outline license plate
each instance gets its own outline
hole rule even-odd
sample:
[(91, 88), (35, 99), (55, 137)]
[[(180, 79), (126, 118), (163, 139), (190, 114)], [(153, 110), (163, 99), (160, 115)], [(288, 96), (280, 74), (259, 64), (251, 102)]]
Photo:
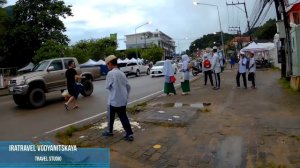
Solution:
[(157, 70), (156, 72), (155, 70), (154, 74), (158, 74)]
[(9, 90), (11, 92), (13, 92), (13, 87), (10, 87)]

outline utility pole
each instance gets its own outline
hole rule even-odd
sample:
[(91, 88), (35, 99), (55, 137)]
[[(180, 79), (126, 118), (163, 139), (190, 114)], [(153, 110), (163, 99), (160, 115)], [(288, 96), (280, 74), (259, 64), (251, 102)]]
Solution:
[[(291, 52), (289, 42), (290, 44), (290, 27), (287, 18), (287, 14), (285, 10), (284, 0), (274, 0), (276, 10), (277, 20), (284, 20), (286, 38), (280, 38), (281, 45), (279, 51), (279, 63), (281, 63), (281, 76), (282, 78), (286, 78), (288, 73), (291, 73), (287, 71), (287, 59), (289, 64), (290, 62)], [(279, 11), (280, 7), (282, 11)], [(291, 68), (290, 65), (289, 68)], [(290, 69), (289, 71), (291, 71)]]
[(231, 26), (230, 28), (229, 26), (229, 31), (236, 32), (237, 36), (239, 36), (239, 41), (238, 42), (241, 50), (243, 47), (243, 42), (242, 35), (241, 31), (240, 26), (235, 27)]
[(243, 10), (238, 7), (238, 9), (242, 10), (244, 13), (245, 11), (247, 22), (248, 32), (250, 35), (250, 24), (247, 10), (246, 5), (246, 3), (245, 2), (241, 3), (240, 2), (236, 3), (234, 3), (232, 2), (231, 4), (226, 2), (227, 7), (228, 6), (230, 6), (234, 5), (235, 6), (240, 5), (244, 5), (244, 12)]

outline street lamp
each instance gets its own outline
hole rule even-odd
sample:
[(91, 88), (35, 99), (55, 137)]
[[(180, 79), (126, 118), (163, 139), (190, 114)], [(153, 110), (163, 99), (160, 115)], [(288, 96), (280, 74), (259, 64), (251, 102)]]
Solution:
[(137, 47), (137, 37), (136, 33), (138, 28), (139, 28), (146, 25), (151, 24), (151, 21), (149, 21), (145, 23), (136, 27), (135, 30), (135, 35), (136, 49), (136, 58), (138, 58)]
[(221, 38), (223, 50), (225, 50), (224, 42), (222, 29), (220, 15), (218, 6), (213, 4), (201, 3), (197, 2), (193, 2), (193, 4), (197, 6), (198, 5), (203, 5), (216, 7), (218, 12), (219, 23), (221, 35)]

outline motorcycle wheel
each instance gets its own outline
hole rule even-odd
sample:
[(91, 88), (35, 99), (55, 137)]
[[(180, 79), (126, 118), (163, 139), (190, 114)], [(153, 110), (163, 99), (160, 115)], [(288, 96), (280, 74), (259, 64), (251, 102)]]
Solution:
[(193, 69), (192, 71), (192, 75), (195, 76), (197, 76), (198, 73), (199, 72)]

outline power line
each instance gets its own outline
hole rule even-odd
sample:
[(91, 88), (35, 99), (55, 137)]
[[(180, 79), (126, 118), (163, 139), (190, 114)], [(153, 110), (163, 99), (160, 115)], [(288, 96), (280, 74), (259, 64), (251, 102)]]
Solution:
[[(244, 2), (240, 3), (242, 2), (233, 3), (233, 1), (231, 4), (226, 2), (227, 7), (228, 6), (232, 6), (231, 5), (236, 7), (244, 12), (245, 12), (246, 18), (247, 19), (247, 23), (248, 31), (250, 31), (250, 26), (248, 14), (245, 1)], [(239, 7), (237, 6), (239, 5), (243, 5), (244, 7), (244, 11)]]

